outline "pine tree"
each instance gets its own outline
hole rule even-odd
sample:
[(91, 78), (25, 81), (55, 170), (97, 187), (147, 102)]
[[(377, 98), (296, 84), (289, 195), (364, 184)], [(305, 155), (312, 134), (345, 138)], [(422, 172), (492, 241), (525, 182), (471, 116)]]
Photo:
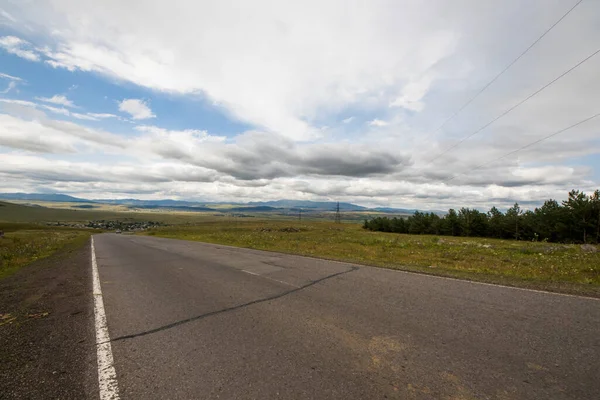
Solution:
[(504, 216), (501, 211), (499, 211), (495, 206), (490, 209), (488, 213), (488, 217), (489, 229), (490, 236), (498, 238), (502, 237), (502, 231), (504, 224)]
[(450, 232), (450, 235), (455, 236), (459, 236), (460, 234), (460, 228), (458, 216), (455, 210), (453, 209), (449, 209), (448, 213), (445, 218), (448, 222), (447, 223), (448, 228)]
[(571, 217), (572, 236), (576, 236), (580, 233), (583, 243), (587, 243), (587, 235), (590, 216), (592, 209), (592, 203), (588, 197), (584, 193), (577, 190), (571, 190), (569, 194), (568, 200), (563, 202), (563, 205), (569, 210)]
[(514, 234), (514, 239), (519, 241), (520, 237), (520, 232), (519, 227), (520, 225), (521, 215), (523, 212), (517, 202), (514, 206), (507, 210), (506, 214), (506, 218), (513, 230)]
[(596, 243), (600, 243), (600, 190), (596, 190), (592, 196), (590, 196), (591, 205), (592, 205), (593, 216), (596, 220), (596, 228), (595, 241)]

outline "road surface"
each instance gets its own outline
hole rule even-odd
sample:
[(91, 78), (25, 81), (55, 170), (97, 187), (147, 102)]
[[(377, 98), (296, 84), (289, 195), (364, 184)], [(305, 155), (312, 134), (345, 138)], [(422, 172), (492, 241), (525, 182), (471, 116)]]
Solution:
[(201, 243), (149, 237), (105, 234), (94, 236), (96, 256), (119, 391), (121, 399), (573, 399), (600, 399), (600, 304), (598, 300), (495, 286), (301, 257)]

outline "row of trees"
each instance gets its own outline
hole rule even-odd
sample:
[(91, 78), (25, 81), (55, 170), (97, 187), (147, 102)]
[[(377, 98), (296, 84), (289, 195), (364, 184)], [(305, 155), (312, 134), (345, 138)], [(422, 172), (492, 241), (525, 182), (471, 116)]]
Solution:
[(440, 216), (434, 213), (418, 212), (407, 218), (397, 218), (379, 217), (364, 221), (363, 228), (376, 231), (403, 233), (485, 237), (523, 240), (574, 243), (600, 243), (600, 190), (596, 190), (591, 196), (577, 190), (573, 190), (568, 194), (568, 199), (560, 204), (555, 200), (548, 200), (542, 206), (531, 211), (523, 211), (517, 203), (504, 213), (493, 207), (486, 213), (471, 208), (461, 208), (458, 212), (451, 208), (446, 215)]

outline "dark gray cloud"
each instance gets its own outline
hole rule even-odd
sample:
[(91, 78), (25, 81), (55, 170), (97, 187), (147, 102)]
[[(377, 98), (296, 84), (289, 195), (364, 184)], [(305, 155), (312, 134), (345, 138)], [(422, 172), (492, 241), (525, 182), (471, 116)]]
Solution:
[(207, 145), (205, 149), (199, 149), (200, 155), (181, 150), (167, 154), (161, 150), (161, 156), (173, 155), (180, 159), (227, 174), (242, 180), (269, 179), (302, 175), (353, 177), (363, 177), (387, 174), (400, 170), (411, 163), (410, 157), (395, 151), (384, 150), (376, 146), (357, 143), (324, 143), (298, 144), (277, 135), (255, 132), (250, 132), (243, 135), (230, 144), (218, 143)]

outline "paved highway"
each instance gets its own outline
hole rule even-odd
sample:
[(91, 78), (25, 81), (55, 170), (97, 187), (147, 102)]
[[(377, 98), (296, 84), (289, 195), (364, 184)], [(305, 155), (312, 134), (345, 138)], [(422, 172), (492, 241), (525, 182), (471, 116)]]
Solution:
[(208, 244), (149, 237), (106, 234), (94, 236), (95, 251), (119, 391), (121, 399), (592, 399), (600, 399), (600, 304), (598, 300), (502, 287), (280, 254)]

